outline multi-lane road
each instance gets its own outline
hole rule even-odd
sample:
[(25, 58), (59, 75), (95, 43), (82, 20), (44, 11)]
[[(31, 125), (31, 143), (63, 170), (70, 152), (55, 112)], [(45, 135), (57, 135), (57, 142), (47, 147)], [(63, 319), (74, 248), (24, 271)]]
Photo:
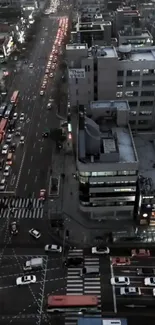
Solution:
[[(48, 174), (52, 156), (52, 141), (49, 139), (44, 139), (41, 134), (47, 129), (58, 126), (59, 122), (56, 116), (55, 111), (51, 110), (47, 110), (47, 104), (50, 97), (52, 97), (52, 92), (54, 88), (54, 80), (49, 78), (46, 90), (44, 96), (40, 96), (40, 90), (49, 56), (57, 33), (59, 21), (59, 17), (53, 17), (45, 16), (41, 22), (40, 31), (35, 38), (31, 53), (30, 54), (27, 63), (22, 63), (20, 70), (15, 77), (14, 82), (10, 90), (10, 95), (15, 89), (19, 90), (20, 94), (17, 108), (17, 112), (25, 114), (25, 119), (22, 128), (22, 133), (25, 137), (25, 142), (24, 149), (19, 145), (16, 151), (15, 160), (12, 167), (12, 174), (7, 187), (7, 191), (16, 191), (16, 195), (24, 197), (28, 197), (30, 195), (33, 197), (38, 197), (40, 188), (46, 188), (48, 179)], [(28, 67), (32, 62), (33, 68)]]
[[(111, 264), (112, 257), (95, 256), (91, 254), (89, 249), (84, 250), (75, 248), (71, 250), (67, 250), (65, 254), (71, 257), (82, 257), (84, 267), (90, 266), (99, 267), (100, 272), (97, 277), (90, 275), (90, 277), (80, 277), (80, 267), (67, 268), (62, 265), (62, 255), (57, 254), (56, 256), (53, 254), (45, 255), (44, 249), (40, 249), (40, 253), (34, 255), (30, 254), (10, 255), (8, 249), (8, 254), (3, 256), (3, 259), (0, 259), (0, 299), (1, 313), (0, 318), (1, 324), (19, 324), (21, 320), (36, 324), (47, 324), (50, 319), (53, 320), (46, 312), (46, 300), (48, 294), (59, 294), (76, 295), (89, 294), (98, 296), (99, 302), (98, 316), (107, 317), (117, 317), (128, 318), (128, 324), (136, 324), (137, 320), (141, 320), (141, 324), (146, 325), (149, 317), (149, 324), (153, 325), (154, 315), (154, 298), (152, 294), (152, 288), (144, 286), (144, 276), (137, 275), (136, 271), (137, 267), (150, 268), (155, 267), (155, 255), (148, 258), (136, 257), (131, 259), (131, 264), (127, 266), (120, 266), (112, 267)], [(23, 265), (27, 259), (28, 260), (33, 257), (43, 257), (43, 268), (39, 270), (30, 273), (35, 274), (37, 279), (37, 283), (27, 286), (16, 287), (16, 278), (23, 275)], [(126, 275), (130, 278), (131, 286), (137, 286), (141, 288), (142, 296), (136, 297), (121, 297), (119, 293), (119, 287), (111, 287), (110, 280), (113, 275), (116, 276), (122, 276)], [(78, 314), (71, 313), (63, 317), (63, 324), (68, 325), (76, 325)], [(13, 302), (16, 296), (16, 303)]]

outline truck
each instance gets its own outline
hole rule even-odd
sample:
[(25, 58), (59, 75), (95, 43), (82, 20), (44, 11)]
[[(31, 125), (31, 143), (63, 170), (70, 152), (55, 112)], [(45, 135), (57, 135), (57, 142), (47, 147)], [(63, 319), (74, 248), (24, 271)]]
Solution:
[(26, 261), (23, 267), (23, 270), (26, 271), (30, 271), (34, 269), (42, 268), (43, 266), (43, 258), (39, 258), (39, 257), (37, 258), (31, 258), (30, 260)]

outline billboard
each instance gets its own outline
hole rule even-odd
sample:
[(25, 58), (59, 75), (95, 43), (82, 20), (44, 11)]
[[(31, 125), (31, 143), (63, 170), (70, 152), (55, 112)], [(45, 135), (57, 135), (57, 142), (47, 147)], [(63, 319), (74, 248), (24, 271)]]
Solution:
[(81, 79), (85, 78), (85, 69), (69, 69), (69, 78), (72, 79), (72, 78)]

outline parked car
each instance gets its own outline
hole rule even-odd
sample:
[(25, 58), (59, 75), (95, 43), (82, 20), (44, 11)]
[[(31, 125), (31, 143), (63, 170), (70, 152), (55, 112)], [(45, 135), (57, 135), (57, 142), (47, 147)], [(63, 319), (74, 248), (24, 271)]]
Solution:
[(41, 233), (37, 230), (33, 228), (29, 230), (29, 234), (36, 239), (39, 239), (41, 237)]
[(111, 283), (111, 285), (120, 285), (118, 286), (123, 285), (130, 285), (130, 281), (129, 277), (119, 276), (121, 277), (112, 277), (110, 281)]
[(113, 266), (117, 266), (130, 265), (130, 263), (131, 263), (129, 258), (125, 257), (116, 257), (112, 258), (112, 264)]
[(149, 276), (150, 275), (155, 276), (155, 269), (147, 267), (145, 268), (137, 268), (136, 271), (137, 275), (144, 276)]
[(144, 284), (147, 286), (155, 286), (155, 277), (146, 277), (144, 280)]
[(24, 117), (24, 113), (21, 113), (20, 117), (19, 121), (20, 119), (20, 122), (24, 121), (25, 115)]
[(46, 245), (45, 247), (45, 251), (48, 252), (54, 252), (61, 253), (62, 251), (62, 246), (60, 246), (52, 244), (53, 245)]
[(34, 275), (24, 275), (26, 276), (18, 277), (16, 280), (16, 284), (17, 286), (22, 285), (31, 284), (36, 282), (36, 276)]
[(132, 249), (131, 254), (132, 258), (133, 257), (137, 256), (140, 257), (150, 256), (150, 250), (148, 249)]
[(39, 195), (39, 199), (41, 200), (45, 200), (46, 198), (46, 189), (41, 189)]
[(64, 265), (68, 267), (81, 267), (83, 264), (83, 258), (79, 257), (71, 257), (73, 258), (69, 258), (64, 261)]
[(17, 235), (18, 234), (18, 230), (17, 223), (18, 222), (15, 221), (11, 222), (10, 227), (10, 231), (12, 235)]
[(10, 173), (10, 166), (8, 164), (7, 167), (6, 165), (3, 173), (4, 177), (8, 177)]
[(5, 178), (3, 178), (0, 182), (0, 191), (4, 191), (5, 190), (6, 182)]
[(111, 254), (110, 253), (110, 249), (107, 247), (92, 247), (92, 254), (105, 255)]
[(11, 143), (12, 139), (12, 134), (8, 134), (6, 138), (6, 143), (9, 144)]
[(140, 296), (141, 294), (141, 289), (138, 287), (121, 287), (120, 290), (120, 295), (123, 296)]
[(6, 143), (4, 146), (3, 144), (2, 151), (2, 155), (6, 155), (8, 153), (9, 147)]
[(25, 141), (25, 137), (23, 136), (21, 136), (20, 139), (20, 144), (22, 144), (23, 145)]

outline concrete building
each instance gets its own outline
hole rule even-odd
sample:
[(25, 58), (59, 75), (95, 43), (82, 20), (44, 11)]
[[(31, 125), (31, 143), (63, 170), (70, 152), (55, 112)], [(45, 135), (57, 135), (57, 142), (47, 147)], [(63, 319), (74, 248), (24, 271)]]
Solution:
[(110, 45), (111, 43), (112, 24), (111, 23), (110, 21), (102, 21), (86, 22), (84, 23), (80, 22), (80, 19), (78, 19), (78, 23), (76, 24), (75, 28), (76, 29), (71, 32), (71, 41), (74, 43), (87, 43), (89, 48), (90, 47), (95, 44), (102, 45)]
[(9, 7), (20, 8), (22, 6), (31, 7), (35, 7), (37, 2), (39, 5), (39, 0), (0, 0), (0, 6), (1, 6), (5, 7), (3, 6)]
[(99, 101), (90, 103), (89, 113), (88, 115), (82, 107), (79, 113), (79, 117), (77, 155), (77, 167), (79, 178), (79, 197), (80, 209), (85, 212), (90, 212), (92, 218), (110, 218), (114, 219), (119, 218), (127, 218), (132, 220), (134, 212), (136, 195), (136, 185), (138, 177), (138, 171), (139, 163), (132, 135), (129, 124), (129, 106), (127, 101), (118, 101)]
[(133, 48), (134, 47), (136, 48), (138, 47), (142, 47), (144, 46), (148, 47), (153, 45), (153, 38), (151, 34), (148, 30), (143, 30), (140, 28), (132, 28), (130, 25), (123, 30), (120, 30), (118, 33), (118, 45), (121, 45), (125, 43), (127, 44), (131, 44)]
[(126, 26), (132, 26), (136, 28), (140, 27), (140, 14), (138, 10), (133, 7), (121, 7), (117, 9), (115, 13), (115, 22), (114, 27), (115, 25), (114, 31), (115, 29), (116, 34)]
[(123, 99), (128, 100), (130, 108), (130, 114), (129, 118), (131, 127), (134, 129), (149, 129), (154, 128), (155, 124), (155, 71), (155, 46), (132, 49), (131, 45), (122, 45), (117, 49), (113, 47), (93, 47), (89, 49), (86, 44), (70, 44), (66, 46), (66, 48), (69, 72), (69, 88), (71, 107), (76, 107), (83, 104), (88, 109), (90, 101), (99, 100), (110, 100)]

